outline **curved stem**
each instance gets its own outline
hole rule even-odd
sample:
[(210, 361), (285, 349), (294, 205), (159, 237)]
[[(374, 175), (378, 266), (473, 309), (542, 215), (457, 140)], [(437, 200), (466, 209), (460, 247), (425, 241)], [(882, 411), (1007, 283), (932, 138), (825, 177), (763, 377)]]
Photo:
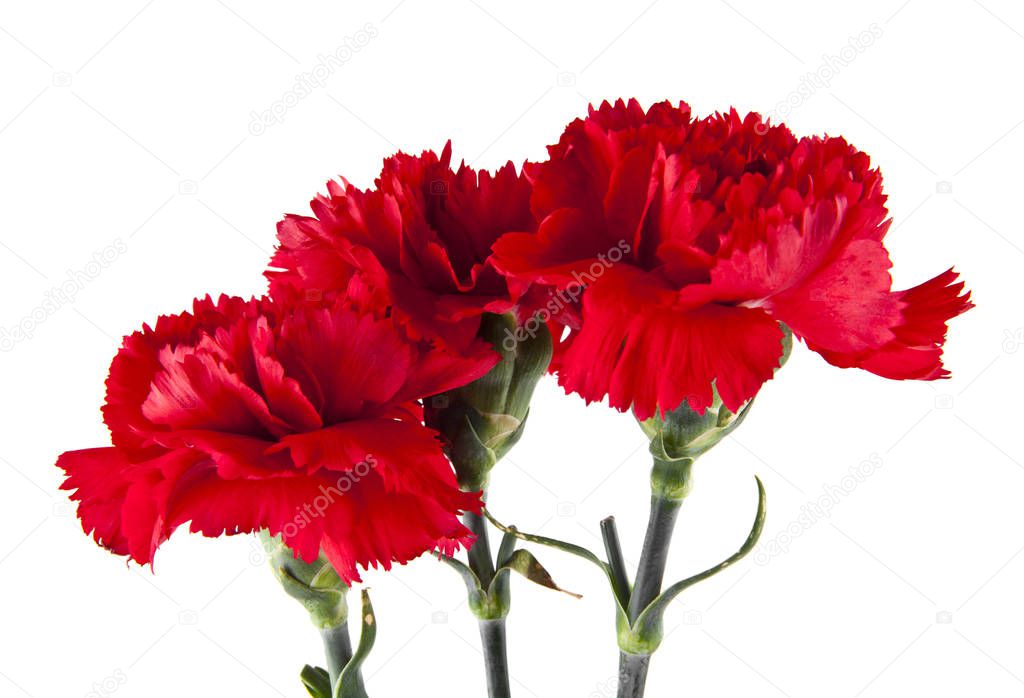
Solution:
[(651, 499), (651, 508), (648, 526), (641, 555), (637, 574), (628, 609), (628, 616), (631, 624), (639, 615), (660, 594), (671, 540), (675, 524), (682, 500), (665, 498), (654, 494)]
[(488, 692), (489, 698), (510, 698), (511, 694), (508, 673), (508, 666), (506, 644), (506, 622), (504, 618), (498, 619), (479, 619), (479, 626), (483, 650)]
[(650, 659), (650, 655), (634, 655), (620, 652), (618, 684), (618, 698), (643, 698)]

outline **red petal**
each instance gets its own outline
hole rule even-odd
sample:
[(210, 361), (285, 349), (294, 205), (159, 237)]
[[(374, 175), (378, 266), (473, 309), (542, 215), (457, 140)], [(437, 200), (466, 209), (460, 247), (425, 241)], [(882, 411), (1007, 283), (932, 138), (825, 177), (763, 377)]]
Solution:
[(702, 411), (713, 402), (713, 384), (726, 406), (735, 411), (756, 394), (761, 385), (771, 378), (781, 355), (782, 330), (764, 311), (711, 304), (690, 311), (674, 306), (674, 294), (649, 275), (630, 268), (614, 268), (585, 292), (582, 330), (573, 338), (560, 361), (560, 382), (568, 390), (577, 391), (589, 401), (601, 399), (606, 393), (612, 406), (623, 411), (632, 407), (641, 420), (651, 416), (656, 409), (671, 410), (686, 400), (693, 409)]
[(971, 308), (970, 293), (963, 293), (964, 283), (957, 281), (957, 274), (951, 269), (918, 286), (892, 295), (902, 307), (902, 320), (892, 330), (895, 338), (881, 347), (857, 353), (833, 352), (810, 343), (810, 347), (823, 355), (830, 363), (842, 367), (859, 367), (886, 378), (901, 379), (931, 380), (948, 377), (948, 372), (942, 366), (942, 346), (945, 340), (948, 321)]
[(116, 554), (125, 555), (129, 552), (127, 538), (122, 530), (121, 521), (122, 502), (130, 484), (129, 475), (131, 464), (119, 449), (108, 447), (65, 452), (59, 458), (56, 465), (68, 475), (60, 489), (75, 490), (70, 499), (79, 501), (78, 514), (84, 531), (92, 536), (97, 543)]

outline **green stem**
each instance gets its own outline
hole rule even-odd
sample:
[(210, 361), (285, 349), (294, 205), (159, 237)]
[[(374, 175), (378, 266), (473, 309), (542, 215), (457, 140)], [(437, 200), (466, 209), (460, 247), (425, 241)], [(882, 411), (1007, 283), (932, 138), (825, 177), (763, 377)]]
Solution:
[(634, 655), (620, 652), (618, 687), (617, 698), (643, 698), (651, 655)]
[[(647, 606), (659, 596), (662, 587), (671, 539), (682, 500), (663, 496), (656, 489), (651, 499), (651, 507), (648, 526), (638, 568), (635, 585), (630, 596), (627, 613), (630, 624), (634, 623)], [(636, 655), (620, 653), (618, 698), (643, 698), (650, 655)]]
[[(330, 677), (332, 688), (336, 685), (340, 673), (353, 657), (353, 651), (347, 621), (338, 625), (321, 629), (321, 636), (323, 641), (327, 663), (328, 672)], [(362, 688), (362, 678), (357, 673), (356, 677)]]
[(651, 497), (650, 516), (635, 583), (630, 599), (628, 615), (631, 624), (640, 614), (660, 593), (665, 571), (670, 544), (675, 524), (682, 500), (666, 498), (656, 494)]
[(489, 698), (510, 698), (511, 694), (510, 689), (506, 644), (506, 622), (504, 617), (499, 619), (479, 619), (479, 626), (484, 654), (488, 694)]
[(475, 540), (468, 552), (469, 566), (477, 576), (483, 588), (487, 589), (495, 573), (495, 567), (490, 547), (486, 520), (483, 515), (470, 512), (466, 512), (463, 516), (463, 523), (475, 535)]
[[(489, 698), (510, 698), (510, 688), (506, 643), (505, 618), (494, 619), (480, 618), (479, 623)], [(496, 569), (490, 548), (486, 518), (481, 514), (466, 512), (463, 518), (464, 524), (475, 534), (475, 540), (468, 553), (469, 564), (484, 590), (488, 589), (496, 573)]]

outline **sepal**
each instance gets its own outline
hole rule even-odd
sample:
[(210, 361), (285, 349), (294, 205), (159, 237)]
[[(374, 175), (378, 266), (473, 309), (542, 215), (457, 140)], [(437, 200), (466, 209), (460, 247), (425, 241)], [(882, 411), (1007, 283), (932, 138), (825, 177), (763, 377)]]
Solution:
[(454, 558), (441, 556), (440, 560), (453, 568), (462, 578), (467, 588), (469, 606), (476, 617), (482, 620), (496, 620), (506, 617), (510, 609), (511, 600), (510, 585), (510, 572), (516, 572), (528, 580), (546, 588), (564, 593), (578, 599), (583, 597), (559, 587), (548, 572), (532, 553), (524, 549), (514, 550), (516, 536), (506, 531), (499, 548), (495, 574), (486, 588), (473, 570), (466, 564)]
[(306, 690), (312, 698), (333, 698), (330, 678), (328, 672), (324, 668), (306, 665), (300, 673), (300, 678)]
[(710, 450), (742, 423), (753, 404), (753, 400), (746, 402), (736, 414), (728, 410), (715, 390), (713, 404), (700, 413), (692, 409), (685, 401), (675, 409), (639, 422), (641, 428), (650, 440), (650, 450), (654, 463), (652, 471), (652, 491), (655, 495), (669, 500), (680, 501), (688, 495), (692, 486), (692, 467), (697, 458)]
[(306, 608), (314, 625), (319, 629), (333, 628), (346, 622), (348, 617), (347, 594), (349, 588), (342, 580), (323, 554), (313, 563), (307, 563), (295, 557), (294, 552), (283, 543), (279, 537), (271, 536), (265, 531), (261, 531), (260, 536), (272, 571), (286, 593), (300, 602)]
[(367, 698), (361, 674), (362, 665), (368, 657), (374, 645), (377, 631), (377, 622), (368, 591), (364, 589), (361, 594), (362, 605), (361, 612), (361, 631), (359, 643), (351, 659), (342, 670), (334, 688), (334, 698)]
[(460, 486), (467, 491), (485, 490), (490, 470), (518, 441), (522, 434), (529, 411), (529, 406), (536, 384), (546, 372), (552, 356), (552, 339), (545, 325), (540, 325), (535, 333), (522, 335), (513, 312), (501, 315), (486, 313), (481, 322), (479, 337), (493, 346), (502, 358), (486, 375), (468, 384), (425, 400), (425, 415), (428, 426), (436, 429), (446, 438), (448, 454), (455, 467)]

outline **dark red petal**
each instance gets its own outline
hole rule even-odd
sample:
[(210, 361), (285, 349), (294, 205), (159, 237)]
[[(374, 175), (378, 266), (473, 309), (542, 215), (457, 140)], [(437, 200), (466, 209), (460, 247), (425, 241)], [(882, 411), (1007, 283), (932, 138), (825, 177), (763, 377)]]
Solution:
[(148, 327), (125, 338), (122, 347), (112, 362), (106, 383), (107, 395), (103, 410), (104, 420), (110, 430), (114, 445), (127, 450), (135, 457), (146, 457), (150, 433), (166, 429), (154, 424), (143, 415), (141, 407), (149, 393), (152, 380), (161, 369), (158, 354), (161, 347), (195, 343), (202, 334), (223, 325), (226, 318), (237, 318), (256, 312), (258, 303), (237, 298), (222, 296), (215, 302), (208, 296), (194, 301), (192, 312), (158, 318), (152, 330)]
[(564, 287), (573, 283), (579, 283), (580, 278), (597, 259), (599, 254), (606, 254), (613, 248), (621, 249), (619, 240), (603, 232), (602, 223), (588, 219), (578, 209), (558, 209), (543, 220), (537, 233), (513, 233), (505, 235), (495, 243), (493, 263), (502, 273), (526, 280)]
[(634, 248), (639, 250), (644, 221), (655, 197), (664, 164), (664, 152), (656, 153), (652, 147), (637, 147), (627, 152), (616, 165), (610, 176), (608, 190), (605, 196), (604, 207), (610, 233)]
[(286, 422), (294, 431), (307, 431), (322, 428), (323, 422), (316, 407), (302, 391), (301, 385), (293, 378), (286, 376), (284, 368), (276, 356), (276, 342), (267, 318), (261, 318), (250, 328), (255, 367), (262, 393), (270, 411), (277, 417)]
[(216, 465), (219, 476), (225, 479), (250, 478), (290, 477), (296, 474), (292, 463), (285, 455), (271, 451), (277, 442), (251, 436), (206, 430), (175, 430), (155, 436), (156, 441), (164, 447), (172, 449), (192, 449), (207, 456)]
[[(349, 422), (318, 431), (284, 437), (278, 444), (270, 449), (271, 453), (287, 450), (295, 467), (310, 473), (327, 470), (337, 473), (353, 473), (362, 474), (372, 469), (384, 480), (390, 490), (408, 492), (441, 492), (451, 496), (458, 487), (451, 465), (444, 456), (437, 434), (418, 423), (383, 419), (367, 419)], [(458, 500), (445, 500), (454, 506)]]
[(154, 377), (150, 393), (142, 406), (143, 415), (154, 423), (177, 429), (205, 429), (252, 435), (279, 434), (287, 432), (287, 424), (271, 415), (263, 398), (244, 382), (242, 377), (206, 352), (198, 352), (185, 347), (162, 349), (159, 356), (162, 370)]
[(322, 401), (319, 411), (324, 422), (330, 424), (361, 416), (391, 401), (404, 382), (412, 361), (412, 349), (390, 321), (377, 320), (370, 315), (360, 315), (347, 308), (300, 309), (282, 321), (277, 344), (277, 355), (287, 374), (301, 385), (303, 394), (319, 396)]

